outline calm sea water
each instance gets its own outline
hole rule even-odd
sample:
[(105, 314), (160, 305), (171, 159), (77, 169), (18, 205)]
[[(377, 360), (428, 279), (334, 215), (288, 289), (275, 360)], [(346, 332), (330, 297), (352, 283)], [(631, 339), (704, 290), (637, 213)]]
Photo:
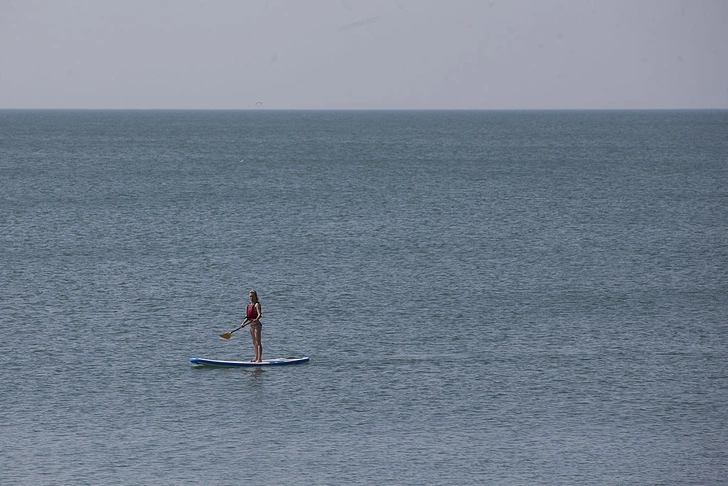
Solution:
[[(0, 483), (5, 484), (554, 484), (722, 484), (728, 473), (728, 112), (206, 112), (0, 111), (0, 398)], [(251, 288), (257, 289), (263, 306), (264, 358), (309, 354), (309, 365), (256, 370), (194, 368), (188, 358), (250, 359), (254, 351), (245, 330), (224, 341), (217, 336), (238, 326)]]

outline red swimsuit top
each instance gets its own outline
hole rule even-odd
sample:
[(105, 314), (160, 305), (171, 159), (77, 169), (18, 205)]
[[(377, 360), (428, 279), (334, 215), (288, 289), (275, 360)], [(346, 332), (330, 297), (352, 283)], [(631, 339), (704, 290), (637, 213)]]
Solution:
[(255, 320), (258, 318), (258, 314), (255, 308), (255, 304), (250, 303), (246, 307), (246, 317), (249, 319)]

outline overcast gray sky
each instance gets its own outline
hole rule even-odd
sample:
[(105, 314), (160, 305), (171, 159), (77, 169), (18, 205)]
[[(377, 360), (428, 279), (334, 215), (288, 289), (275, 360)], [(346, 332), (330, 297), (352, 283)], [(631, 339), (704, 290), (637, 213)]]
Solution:
[(352, 109), (535, 109), (728, 108), (728, 0), (165, 0), (0, 0), (0, 108)]

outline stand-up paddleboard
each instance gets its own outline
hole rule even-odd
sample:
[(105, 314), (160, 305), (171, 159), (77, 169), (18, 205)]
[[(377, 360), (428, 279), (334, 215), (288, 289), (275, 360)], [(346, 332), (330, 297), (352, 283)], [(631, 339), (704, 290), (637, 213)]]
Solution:
[(297, 364), (309, 362), (309, 356), (304, 356), (302, 357), (297, 357), (279, 358), (267, 360), (263, 360), (262, 362), (242, 361), (236, 361), (216, 360), (194, 357), (190, 359), (191, 363), (202, 366), (235, 367), (250, 367), (271, 366), (275, 366)]

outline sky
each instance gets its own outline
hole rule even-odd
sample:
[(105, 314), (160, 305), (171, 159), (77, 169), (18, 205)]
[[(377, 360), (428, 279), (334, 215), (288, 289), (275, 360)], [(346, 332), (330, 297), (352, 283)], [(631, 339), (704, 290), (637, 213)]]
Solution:
[(544, 109), (728, 109), (728, 0), (85, 0), (0, 0), (0, 109)]

